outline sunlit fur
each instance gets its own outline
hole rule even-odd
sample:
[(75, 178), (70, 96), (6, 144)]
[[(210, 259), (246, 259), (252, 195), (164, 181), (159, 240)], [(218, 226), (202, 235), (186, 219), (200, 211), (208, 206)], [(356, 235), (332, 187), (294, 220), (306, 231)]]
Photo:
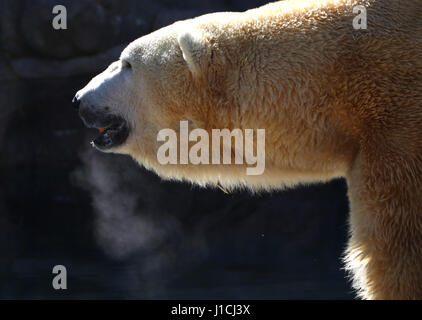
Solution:
[[(253, 190), (276, 189), (297, 184), (343, 177), (347, 179), (350, 204), (350, 241), (344, 258), (360, 297), (372, 299), (422, 299), (422, 2), (418, 0), (281, 1), (242, 13), (216, 13), (177, 23), (134, 41), (123, 52), (121, 58), (130, 61), (132, 68), (130, 78), (135, 88), (115, 87), (122, 99), (114, 104), (115, 111), (124, 115), (131, 122), (132, 132), (126, 144), (115, 151), (132, 155), (138, 162), (167, 179), (183, 179), (203, 185), (220, 183), (227, 188), (248, 187)], [(156, 158), (158, 131), (163, 128), (179, 129), (179, 120), (189, 120), (192, 128), (266, 129), (266, 170), (262, 176), (247, 176), (243, 165), (159, 165)], [(359, 4), (367, 7), (368, 30), (355, 30), (352, 24), (355, 17), (352, 7)], [(93, 91), (94, 97), (102, 95), (101, 88)]]

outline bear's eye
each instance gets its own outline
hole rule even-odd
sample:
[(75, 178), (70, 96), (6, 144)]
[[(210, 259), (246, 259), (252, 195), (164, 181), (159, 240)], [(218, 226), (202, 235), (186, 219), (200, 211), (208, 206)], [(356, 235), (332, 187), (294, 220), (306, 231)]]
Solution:
[(131, 69), (132, 67), (130, 63), (126, 60), (121, 60), (122, 65), (122, 69), (123, 68)]

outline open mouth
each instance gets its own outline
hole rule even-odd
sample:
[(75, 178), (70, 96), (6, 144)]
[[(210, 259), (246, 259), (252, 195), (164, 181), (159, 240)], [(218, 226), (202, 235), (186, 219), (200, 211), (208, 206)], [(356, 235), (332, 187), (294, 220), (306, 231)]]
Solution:
[(129, 134), (129, 127), (127, 123), (123, 118), (119, 117), (114, 117), (114, 116), (107, 121), (107, 125), (99, 126), (95, 128), (99, 131), (99, 135), (91, 142), (93, 146), (101, 150), (106, 150), (123, 144), (126, 140)]

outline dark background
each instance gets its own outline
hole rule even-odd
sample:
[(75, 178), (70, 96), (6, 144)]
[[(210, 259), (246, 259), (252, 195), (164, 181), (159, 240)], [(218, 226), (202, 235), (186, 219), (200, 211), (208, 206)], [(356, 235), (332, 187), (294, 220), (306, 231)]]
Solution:
[[(184, 183), (166, 182), (137, 165), (129, 157), (99, 153), (89, 146), (90, 136), (70, 104), (73, 94), (118, 56), (128, 42), (175, 21), (214, 11), (243, 10), (261, 5), (267, 1), (221, 0), (130, 0), (124, 1), (54, 0), (0, 0), (0, 298), (163, 298), (348, 299), (354, 297), (342, 268), (341, 255), (346, 243), (348, 206), (345, 181), (341, 180), (318, 186), (305, 186), (292, 190), (256, 195), (243, 191), (228, 195), (217, 189), (204, 189)], [(68, 274), (68, 290), (56, 291), (52, 288), (52, 267), (59, 264), (66, 266)], [(67, 30), (53, 30), (51, 23), (53, 18), (52, 7), (58, 4), (65, 5), (68, 13)]]

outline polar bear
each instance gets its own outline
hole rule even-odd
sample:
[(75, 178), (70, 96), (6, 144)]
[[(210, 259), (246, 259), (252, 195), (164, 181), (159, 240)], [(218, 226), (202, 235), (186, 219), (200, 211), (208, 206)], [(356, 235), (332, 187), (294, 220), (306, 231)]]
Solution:
[[(92, 144), (101, 151), (129, 154), (141, 164), (167, 179), (184, 179), (201, 185), (220, 184), (227, 187), (246, 186), (253, 190), (282, 188), (305, 182), (326, 181), (336, 177), (346, 177), (350, 202), (350, 238), (345, 255), (345, 263), (360, 297), (370, 299), (422, 299), (422, 2), (418, 0), (391, 1), (387, 0), (288, 0), (269, 4), (243, 13), (214, 13), (175, 23), (136, 40), (123, 50), (121, 57), (79, 91), (73, 101), (87, 127), (99, 128), (101, 133)], [(171, 128), (178, 132), (181, 121), (186, 121), (192, 128), (201, 128), (209, 132), (214, 128), (265, 129), (265, 171), (259, 175), (247, 175), (244, 170), (247, 164), (162, 164), (157, 159), (157, 153), (162, 143), (157, 137), (163, 128)], [(357, 15), (356, 6), (367, 15), (367, 27), (357, 28), (354, 24)]]

